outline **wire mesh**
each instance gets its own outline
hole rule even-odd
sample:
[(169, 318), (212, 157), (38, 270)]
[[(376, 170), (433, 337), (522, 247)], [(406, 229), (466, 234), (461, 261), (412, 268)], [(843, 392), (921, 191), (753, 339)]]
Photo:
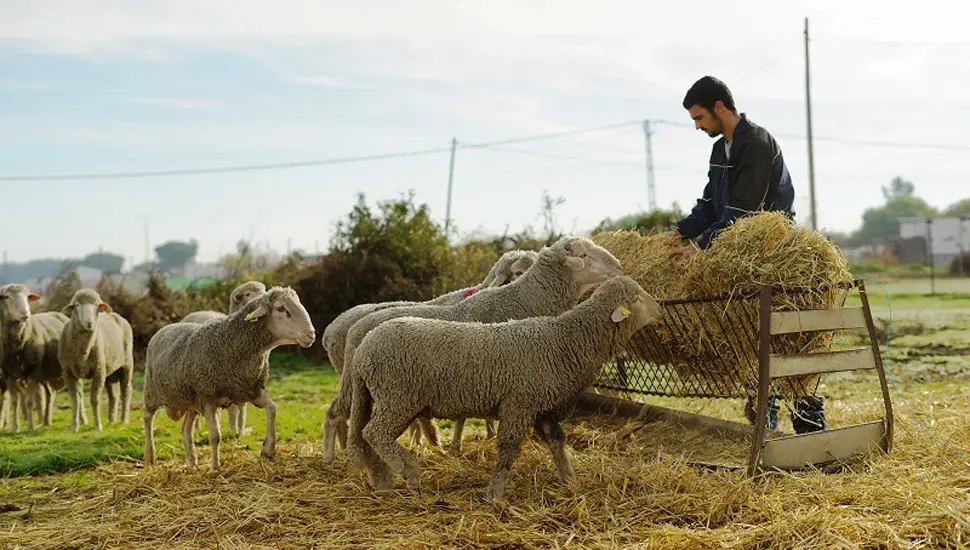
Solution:
[[(759, 332), (759, 297), (757, 293), (743, 296), (661, 301), (662, 319), (659, 325), (642, 329), (628, 343), (614, 361), (605, 365), (594, 384), (598, 388), (657, 396), (754, 399), (758, 391), (760, 337)], [(770, 338), (770, 353), (797, 354), (829, 349), (837, 330), (776, 335)], [(807, 375), (802, 377), (779, 379), (771, 387), (782, 399), (797, 399), (816, 394), (819, 375)], [(785, 303), (788, 307), (772, 307), (773, 311), (792, 310), (803, 292), (776, 290), (771, 303)], [(837, 290), (836, 306), (841, 308), (851, 287)]]

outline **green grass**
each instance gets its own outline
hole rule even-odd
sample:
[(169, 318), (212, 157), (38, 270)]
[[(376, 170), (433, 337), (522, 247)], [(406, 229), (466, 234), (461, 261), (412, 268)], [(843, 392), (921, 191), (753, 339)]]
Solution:
[[(27, 433), (22, 419), (20, 433), (0, 432), (0, 474), (11, 477), (66, 472), (91, 468), (102, 462), (113, 460), (140, 460), (144, 453), (144, 431), (142, 425), (142, 375), (139, 371), (135, 376), (130, 423), (126, 426), (108, 424), (106, 394), (102, 399), (103, 432), (94, 431), (86, 384), (84, 396), (90, 422), (76, 433), (70, 432), (70, 403), (65, 393), (58, 393), (52, 427), (36, 427), (34, 432)], [(272, 353), (268, 390), (277, 405), (277, 436), (280, 443), (302, 438), (319, 439), (326, 409), (338, 386), (338, 378), (330, 363), (313, 363), (287, 352)], [(161, 410), (155, 420), (156, 453), (159, 459), (184, 458), (179, 423), (170, 420)], [(247, 426), (253, 430), (232, 443), (258, 451), (265, 433), (265, 413), (251, 404), (247, 409)], [(204, 421), (195, 438), (197, 445), (208, 445), (208, 431)], [(223, 409), (221, 423), (224, 441), (231, 441), (236, 438), (227, 434), (228, 426), (227, 412)]]

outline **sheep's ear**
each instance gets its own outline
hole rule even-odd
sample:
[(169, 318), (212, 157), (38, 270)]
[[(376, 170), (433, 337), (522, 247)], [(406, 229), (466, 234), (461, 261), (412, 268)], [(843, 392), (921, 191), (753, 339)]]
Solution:
[(585, 266), (583, 259), (575, 256), (567, 256), (564, 261), (565, 265), (572, 269), (574, 271), (578, 271), (582, 270)]
[(111, 312), (112, 314), (112, 309), (107, 303), (101, 302), (98, 306), (98, 310), (101, 312), (110, 314)]
[(260, 303), (254, 311), (250, 312), (245, 318), (247, 320), (251, 322), (255, 322), (261, 317), (266, 315), (269, 311), (269, 307), (264, 303)]
[(624, 320), (630, 316), (632, 312), (626, 305), (627, 304), (622, 304), (614, 309), (611, 316), (611, 320), (615, 323), (619, 323)]
[(72, 303), (65, 306), (61, 311), (64, 315), (71, 316), (73, 311), (76, 305)]
[(27, 296), (28, 302), (35, 302), (40, 300), (42, 298), (37, 294), (33, 293), (29, 293)]

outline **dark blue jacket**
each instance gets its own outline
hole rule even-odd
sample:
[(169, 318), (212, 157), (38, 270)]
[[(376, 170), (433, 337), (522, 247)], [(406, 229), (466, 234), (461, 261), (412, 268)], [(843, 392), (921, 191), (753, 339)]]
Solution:
[(677, 231), (682, 237), (694, 239), (700, 249), (707, 249), (718, 231), (723, 230), (737, 218), (759, 211), (783, 211), (793, 220), (794, 188), (780, 148), (768, 131), (752, 122), (742, 112), (740, 121), (735, 129), (729, 159), (725, 149), (725, 140), (723, 136), (713, 144), (707, 182), (702, 195), (688, 215), (677, 222)]

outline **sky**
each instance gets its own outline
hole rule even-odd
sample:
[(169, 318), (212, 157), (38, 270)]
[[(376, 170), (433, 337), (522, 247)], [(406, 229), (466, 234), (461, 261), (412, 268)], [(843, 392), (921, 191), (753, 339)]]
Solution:
[[(681, 103), (688, 86), (707, 73), (730, 85), (739, 109), (776, 136), (793, 176), (798, 221), (810, 223), (803, 25), (809, 17), (816, 202), (820, 230), (849, 231), (858, 227), (863, 210), (883, 202), (881, 187), (898, 174), (916, 183), (916, 193), (938, 208), (970, 195), (970, 146), (960, 138), (970, 117), (970, 47), (964, 24), (970, 5), (938, 2), (783, 2), (755, 1), (737, 5), (699, 1), (664, 11), (647, 2), (504, 0), (483, 3), (421, 0), (302, 1), (188, 0), (137, 2), (118, 0), (0, 0), (0, 178), (204, 169), (312, 161), (429, 150), (428, 154), (277, 169), (161, 176), (0, 181), (5, 214), (0, 217), (0, 245), (12, 263), (45, 257), (78, 257), (102, 248), (141, 263), (150, 248), (172, 239), (199, 239), (201, 261), (214, 261), (243, 237), (279, 250), (327, 251), (335, 222), (346, 217), (362, 192), (371, 206), (412, 193), (442, 223), (446, 214), (450, 141), (456, 137), (451, 219), (459, 234), (516, 232), (541, 223), (542, 192), (565, 199), (555, 212), (559, 230), (585, 232), (601, 221), (649, 208), (642, 119), (654, 120), (652, 140), (657, 207), (689, 209), (703, 190), (712, 140), (693, 126)], [(491, 147), (469, 145), (561, 132), (567, 135)]]

